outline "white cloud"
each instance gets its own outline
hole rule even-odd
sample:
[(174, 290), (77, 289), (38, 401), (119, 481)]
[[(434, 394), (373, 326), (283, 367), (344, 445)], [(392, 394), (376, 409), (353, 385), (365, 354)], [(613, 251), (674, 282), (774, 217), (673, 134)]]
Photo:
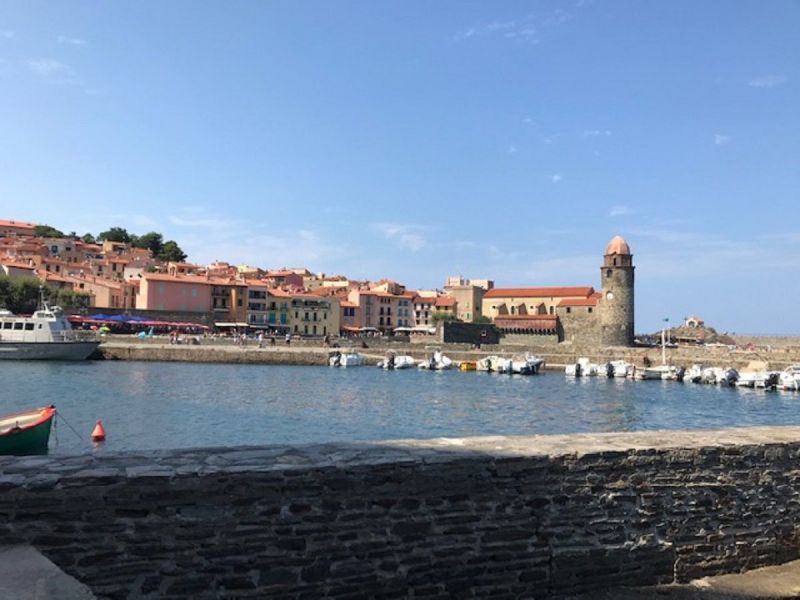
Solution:
[(56, 39), (58, 43), (76, 46), (86, 46), (88, 42), (86, 40), (79, 38), (73, 38), (61, 35), (59, 35)]
[(499, 36), (508, 39), (518, 39), (526, 42), (537, 43), (538, 28), (532, 17), (530, 16), (521, 19), (501, 20), (495, 21), (488, 23), (471, 26), (455, 34), (454, 41), (463, 41), (479, 37)]
[(562, 180), (562, 176), (559, 174), (553, 174), (550, 178), (553, 183), (558, 183)]
[(714, 141), (715, 145), (724, 145), (728, 144), (731, 140), (731, 136), (720, 134), (714, 134)]
[(77, 79), (74, 70), (69, 66), (61, 62), (54, 59), (44, 58), (46, 59), (33, 59), (26, 61), (29, 71), (42, 80), (51, 83), (75, 83)]
[(611, 207), (609, 214), (609, 217), (614, 217), (623, 216), (631, 214), (631, 210), (627, 206), (623, 205), (616, 205)]
[(529, 116), (525, 116), (523, 119), (523, 123), (528, 124), (526, 125), (536, 126), (536, 124), (534, 120)]
[(609, 130), (604, 130), (592, 129), (590, 130), (584, 130), (583, 135), (586, 137), (600, 137), (598, 136), (608, 137), (612, 135), (612, 132)]
[(0, 38), (7, 40), (10, 40), (15, 38), (15, 32), (10, 30), (0, 30)]
[(514, 145), (510, 145), (507, 150), (507, 153), (510, 154), (516, 154), (517, 152), (518, 151), (516, 146)]
[(772, 88), (785, 83), (788, 81), (788, 77), (781, 75), (772, 75), (768, 75), (756, 77), (752, 79), (747, 84), (752, 87), (763, 88)]
[(387, 239), (393, 241), (402, 247), (413, 252), (417, 252), (427, 245), (427, 240), (423, 234), (431, 227), (411, 224), (383, 223), (373, 223), (369, 226), (378, 232)]

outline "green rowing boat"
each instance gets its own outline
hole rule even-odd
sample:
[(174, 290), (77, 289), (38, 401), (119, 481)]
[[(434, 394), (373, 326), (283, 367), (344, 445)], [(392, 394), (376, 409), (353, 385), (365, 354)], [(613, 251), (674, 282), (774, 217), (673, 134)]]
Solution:
[(48, 450), (48, 444), (52, 421), (56, 411), (54, 405), (15, 414), (0, 417), (0, 455), (19, 455), (46, 454)]

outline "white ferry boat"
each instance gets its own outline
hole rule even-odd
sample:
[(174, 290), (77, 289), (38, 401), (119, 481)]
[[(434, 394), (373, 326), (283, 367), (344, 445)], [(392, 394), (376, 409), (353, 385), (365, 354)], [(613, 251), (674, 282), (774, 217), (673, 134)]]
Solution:
[(50, 307), (44, 302), (41, 308), (33, 313), (30, 317), (18, 316), (6, 310), (0, 310), (0, 360), (83, 360), (89, 357), (99, 345), (99, 341), (91, 341), (80, 339), (72, 329), (70, 324), (59, 307)]

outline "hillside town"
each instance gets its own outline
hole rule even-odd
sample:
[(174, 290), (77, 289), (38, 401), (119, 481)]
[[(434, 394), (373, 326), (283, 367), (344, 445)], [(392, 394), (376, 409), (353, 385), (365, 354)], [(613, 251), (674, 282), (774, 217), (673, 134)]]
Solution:
[[(172, 259), (130, 242), (62, 234), (51, 227), (11, 220), (0, 220), (0, 274), (10, 278), (36, 278), (50, 290), (69, 290), (78, 298), (70, 313), (144, 314), (162, 321), (222, 330), (257, 331), (304, 336), (323, 336), (356, 334), (391, 335), (432, 335), (438, 322), (492, 323), (505, 335), (534, 336), (541, 340), (564, 341), (578, 337), (614, 345), (630, 345), (633, 341), (633, 268), (631, 249), (621, 237), (615, 237), (607, 246), (601, 269), (602, 291), (590, 286), (498, 288), (491, 279), (466, 279), (460, 276), (447, 277), (441, 290), (411, 289), (389, 278), (372, 281), (353, 280), (345, 276), (314, 273), (305, 268), (265, 268), (217, 261), (206, 266)], [(176, 257), (186, 257), (178, 250)]]

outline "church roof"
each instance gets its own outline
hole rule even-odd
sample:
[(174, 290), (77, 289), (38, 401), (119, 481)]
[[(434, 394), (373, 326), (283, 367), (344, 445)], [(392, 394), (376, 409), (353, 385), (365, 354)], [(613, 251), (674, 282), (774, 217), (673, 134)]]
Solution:
[(520, 298), (525, 297), (540, 298), (563, 297), (589, 297), (594, 291), (593, 287), (586, 286), (581, 287), (550, 287), (528, 288), (494, 288), (488, 291), (483, 298), (500, 298), (509, 297)]
[(631, 255), (630, 247), (623, 237), (619, 235), (614, 236), (607, 246), (605, 254), (608, 255)]

